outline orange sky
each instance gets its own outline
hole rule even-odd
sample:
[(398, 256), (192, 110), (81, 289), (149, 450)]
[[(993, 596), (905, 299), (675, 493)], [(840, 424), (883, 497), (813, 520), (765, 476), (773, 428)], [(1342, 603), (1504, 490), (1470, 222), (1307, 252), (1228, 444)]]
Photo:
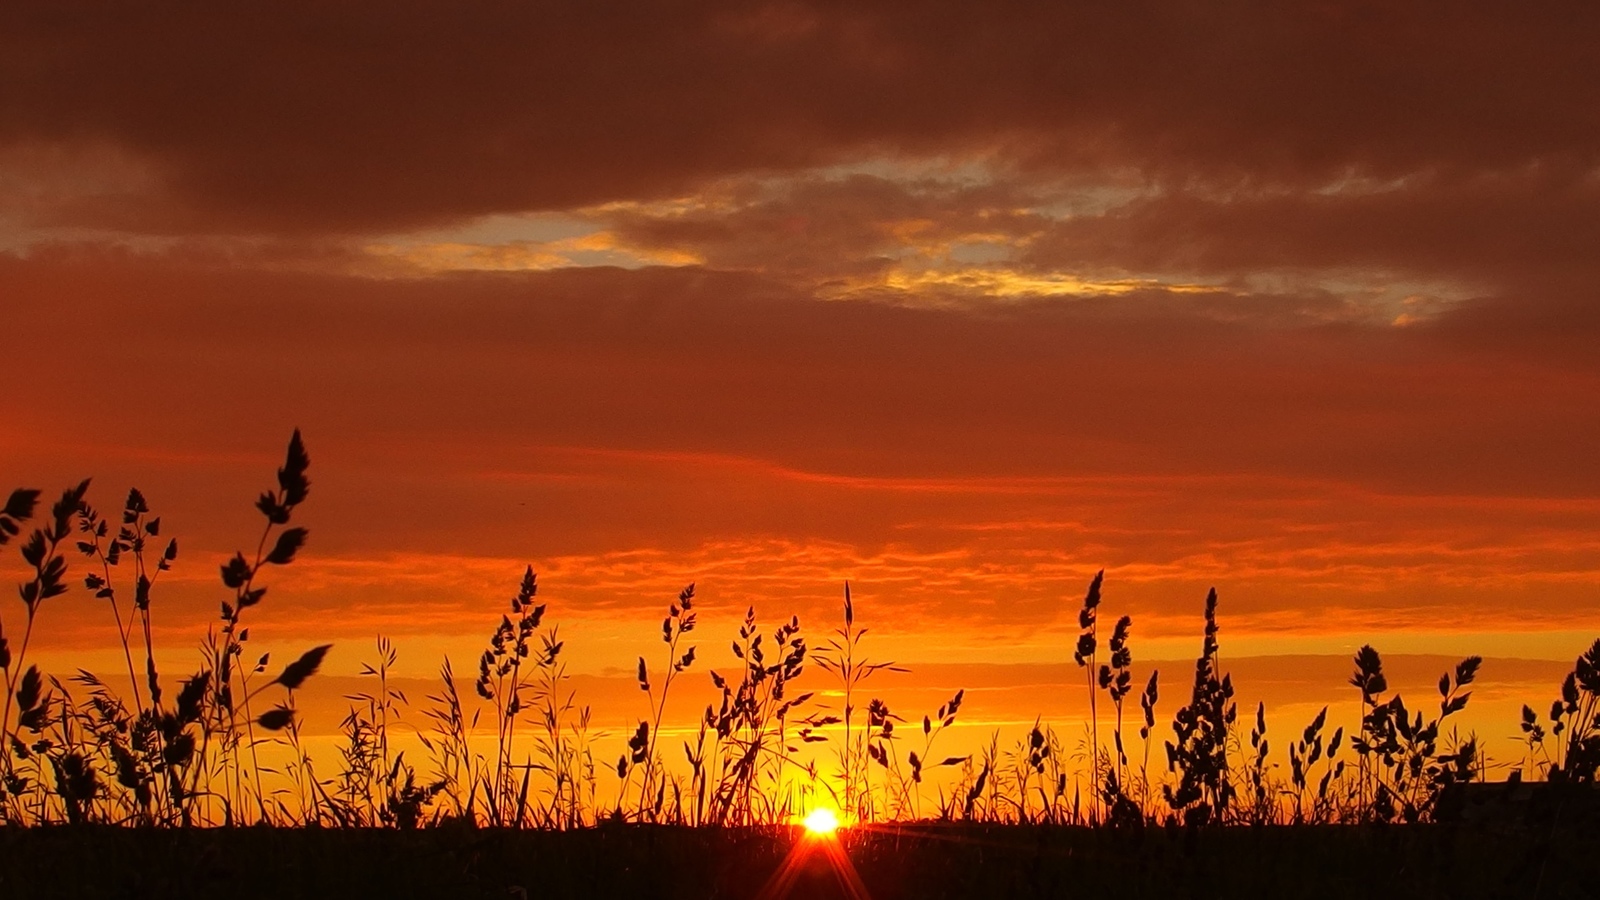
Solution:
[[(162, 636), (181, 658), (221, 598), (215, 565), (256, 534), (252, 500), (299, 426), (313, 455), (308, 551), (276, 580), (256, 634), (285, 648), (333, 639), (330, 672), (349, 675), (377, 631), (398, 639), (409, 675), (428, 676), (446, 651), (464, 668), (529, 562), (584, 671), (598, 677), (655, 648), (653, 619), (684, 583), (698, 583), (710, 647), (744, 608), (831, 624), (844, 579), (856, 586), (886, 655), (925, 665), (1063, 662), (1085, 583), (1106, 568), (1107, 615), (1133, 614), (1138, 660), (1191, 657), (1206, 588), (1221, 592), (1225, 656), (1344, 656), (1367, 641), (1388, 652), (1569, 661), (1600, 632), (1600, 332), (1593, 247), (1600, 245), (1600, 84), (1590, 60), (1591, 7), (1501, 13), (1491, 4), (1012, 4), (1004, 9), (872, 1), (579, 8), (156, 4), (114, 9), (21, 1), (0, 10), (0, 486), (58, 487), (90, 474), (102, 508), (138, 484), (184, 546), (157, 604)], [(109, 618), (78, 591), (46, 610), (40, 649), (61, 662), (106, 650)]]

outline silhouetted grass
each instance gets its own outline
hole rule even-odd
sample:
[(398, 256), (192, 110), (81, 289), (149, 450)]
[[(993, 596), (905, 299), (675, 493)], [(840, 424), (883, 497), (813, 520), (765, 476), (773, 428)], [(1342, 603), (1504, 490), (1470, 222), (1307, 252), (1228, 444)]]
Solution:
[[(1139, 695), (1141, 755), (1129, 753), (1123, 708), (1132, 686), (1134, 621), (1118, 617), (1102, 663), (1098, 627), (1105, 573), (1096, 573), (1083, 600), (1073, 658), (1084, 670), (1091, 716), (1077, 751), (1042, 719), (1012, 747), (997, 735), (976, 755), (938, 757), (934, 745), (959, 716), (965, 692), (907, 719), (870, 692), (874, 673), (906, 670), (863, 654), (866, 632), (846, 584), (842, 623), (814, 654), (795, 616), (766, 631), (751, 607), (731, 643), (734, 668), (707, 671), (719, 698), (704, 710), (695, 739), (673, 747), (662, 736), (677, 679), (697, 673), (697, 606), (692, 583), (669, 603), (660, 630), (666, 653), (660, 665), (637, 661), (644, 713), (616, 764), (596, 766), (585, 707), (566, 676), (566, 650), (529, 566), (479, 658), (472, 693), (459, 691), (449, 659), (441, 667), (441, 687), (419, 714), (388, 680), (399, 650), (380, 637), (375, 661), (362, 668), (374, 687), (351, 695), (338, 758), (319, 770), (301, 741), (294, 693), (317, 672), (329, 646), (314, 647), (270, 677), (271, 659), (248, 653), (272, 567), (292, 564), (308, 535), (290, 522), (310, 494), (309, 455), (296, 431), (272, 487), (254, 505), (266, 520), (253, 550), (236, 553), (219, 572), (224, 594), (197, 670), (173, 691), (156, 667), (151, 624), (157, 584), (179, 554), (142, 492), (130, 490), (115, 527), (88, 502), (89, 481), (67, 489), (41, 518), (38, 490), (15, 490), (0, 511), (0, 545), (18, 537), (31, 576), (21, 586), (21, 637), (13, 650), (3, 626), (17, 614), (0, 610), (0, 738), (0, 824), (22, 826), (58, 823), (155, 826), (242, 825), (411, 828), (437, 826), (570, 831), (618, 822), (737, 828), (786, 824), (816, 805), (834, 806), (859, 828), (906, 822), (1095, 826), (1132, 836), (1166, 826), (1428, 823), (1447, 791), (1482, 778), (1486, 764), (1476, 739), (1444, 730), (1467, 703), (1482, 660), (1471, 656), (1440, 677), (1438, 714), (1426, 714), (1389, 691), (1379, 651), (1364, 646), (1353, 661), (1361, 727), (1324, 738), (1327, 709), (1282, 748), (1286, 769), (1276, 765), (1262, 705), (1250, 722), (1239, 723), (1233, 683), (1222, 667), (1217, 591), (1201, 607), (1202, 634), (1190, 692), (1161, 736), (1157, 672)], [(1517, 777), (1592, 785), (1600, 768), (1600, 645), (1580, 656), (1545, 719), (1526, 706), (1520, 724), (1528, 749)], [(27, 663), (29, 645), (43, 613), (76, 580), (105, 605), (117, 629), (128, 685), (79, 670), (64, 682)], [(834, 680), (843, 704), (836, 709), (794, 686), (810, 662)], [(395, 749), (392, 731), (409, 717), (432, 725), (421, 737), (426, 763)], [(486, 712), (493, 725), (492, 754), (474, 740)], [(1110, 744), (1102, 742), (1100, 693), (1107, 694)], [(74, 535), (85, 564), (75, 572), (67, 559)], [(280, 767), (263, 766), (260, 749), (271, 743)], [(1152, 771), (1150, 744), (1162, 747)]]

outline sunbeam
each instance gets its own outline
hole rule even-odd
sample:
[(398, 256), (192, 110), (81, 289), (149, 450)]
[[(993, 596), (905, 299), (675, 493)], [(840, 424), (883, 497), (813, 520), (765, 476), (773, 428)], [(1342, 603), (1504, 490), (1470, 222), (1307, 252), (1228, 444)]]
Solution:
[(795, 839), (788, 853), (758, 895), (761, 900), (781, 900), (792, 896), (803, 873), (825, 866), (839, 890), (839, 895), (850, 900), (870, 900), (870, 895), (843, 845), (842, 836), (845, 832), (836, 813), (832, 809), (820, 808), (807, 815), (803, 821), (804, 828), (794, 830)]

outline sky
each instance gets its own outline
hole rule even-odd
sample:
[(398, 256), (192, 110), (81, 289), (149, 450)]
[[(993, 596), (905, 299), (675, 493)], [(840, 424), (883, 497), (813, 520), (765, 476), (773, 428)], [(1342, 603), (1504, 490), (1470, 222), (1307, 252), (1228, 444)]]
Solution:
[[(750, 605), (764, 623), (799, 615), (819, 646), (849, 583), (882, 654), (977, 682), (1035, 686), (1014, 706), (1064, 709), (1049, 667), (1068, 662), (1084, 589), (1106, 570), (1106, 616), (1133, 615), (1136, 660), (1181, 660), (1197, 651), (1205, 593), (1221, 595), (1224, 655), (1279, 660), (1345, 658), (1363, 643), (1417, 656), (1568, 662), (1600, 633), (1600, 83), (1591, 60), (1599, 10), (1585, 3), (7, 3), (0, 9), (0, 485), (57, 489), (93, 475), (92, 501), (116, 509), (137, 484), (183, 544), (178, 566), (158, 589), (157, 627), (186, 654), (223, 598), (215, 566), (259, 535), (252, 503), (300, 427), (312, 456), (311, 542), (294, 566), (275, 573), (257, 638), (290, 651), (327, 639), (343, 676), (379, 632), (395, 638), (409, 673), (473, 657), (530, 564), (585, 673), (624, 677), (638, 653), (660, 654), (654, 622), (689, 582), (697, 583), (706, 647), (719, 646)], [(51, 603), (38, 651), (58, 661), (93, 658), (116, 665), (106, 612), (81, 590)]]

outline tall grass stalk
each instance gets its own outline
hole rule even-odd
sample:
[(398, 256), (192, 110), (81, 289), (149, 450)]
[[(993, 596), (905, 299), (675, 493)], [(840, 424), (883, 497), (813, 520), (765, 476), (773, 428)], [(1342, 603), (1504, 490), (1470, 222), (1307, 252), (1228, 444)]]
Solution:
[(666, 780), (662, 774), (657, 741), (673, 680), (693, 664), (696, 648), (691, 646), (680, 657), (678, 650), (680, 639), (695, 628), (696, 615), (693, 611), (694, 587), (692, 583), (681, 591), (662, 622), (662, 641), (667, 644), (667, 661), (658, 701), (649, 678), (646, 661), (642, 656), (638, 658), (637, 679), (640, 688), (648, 695), (651, 715), (637, 810), (639, 818), (654, 821), (658, 820), (665, 800)]
[[(1098, 608), (1101, 601), (1101, 589), (1104, 573), (1102, 569), (1094, 577), (1087, 591), (1078, 615), (1079, 634), (1073, 655), (1074, 662), (1086, 672), (1088, 692), (1090, 737), (1088, 750), (1089, 770), (1088, 776), (1091, 787), (1091, 798), (1096, 796), (1100, 769), (1100, 744), (1098, 735), (1097, 692), (1096, 686), (1098, 641), (1097, 636)], [(1094, 803), (1091, 799), (1091, 820), (1096, 819)]]
[(842, 789), (841, 808), (852, 821), (869, 822), (875, 818), (871, 797), (867, 730), (857, 726), (857, 694), (874, 674), (883, 671), (903, 673), (907, 671), (891, 662), (873, 662), (860, 653), (860, 644), (869, 629), (855, 624), (855, 613), (849, 581), (844, 584), (842, 627), (836, 628), (817, 658), (819, 667), (836, 678), (842, 697), (842, 705), (837, 716), (825, 715), (814, 720), (817, 728), (842, 724), (843, 738), (836, 751), (839, 779)]

